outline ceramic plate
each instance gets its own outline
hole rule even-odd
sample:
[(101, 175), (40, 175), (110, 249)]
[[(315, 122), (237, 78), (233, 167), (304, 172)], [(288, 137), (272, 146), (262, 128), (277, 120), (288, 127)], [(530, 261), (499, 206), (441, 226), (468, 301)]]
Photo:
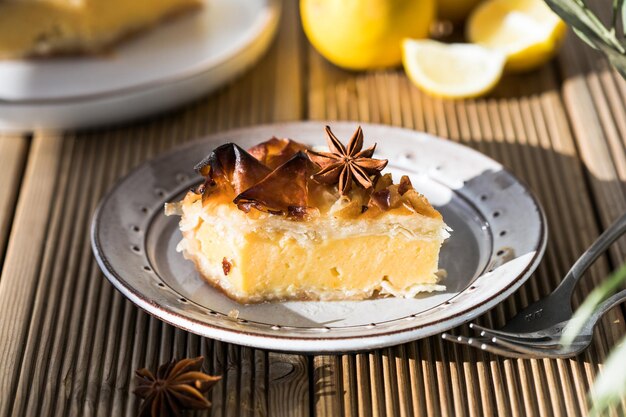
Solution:
[(32, 60), (0, 61), (0, 131), (17, 131), (41, 128), (74, 128), (121, 121), (164, 110), (200, 96), (220, 86), (253, 64), (267, 50), (276, 31), (280, 14), (280, 0), (206, 0), (202, 9), (164, 23), (155, 29), (120, 44), (109, 54), (94, 56), (64, 57)]
[[(425, 194), (454, 231), (442, 248), (440, 266), (447, 270), (446, 291), (409, 299), (397, 298), (339, 302), (289, 302), (240, 305), (202, 281), (192, 264), (174, 249), (181, 238), (176, 218), (163, 215), (163, 203), (178, 200), (193, 186), (201, 181), (191, 168), (215, 147), (230, 140), (246, 147), (273, 136), (290, 137), (313, 146), (324, 145), (323, 122), (300, 122), (255, 127), (220, 133), (178, 148), (141, 166), (117, 184), (101, 203), (92, 223), (92, 246), (98, 262), (108, 279), (135, 304), (162, 320), (197, 334), (232, 343), (273, 350), (304, 352), (345, 352), (385, 347), (436, 334), (473, 319), (496, 305), (522, 285), (538, 265), (546, 244), (545, 216), (538, 202), (524, 185), (497, 162), (469, 148), (419, 132), (386, 126), (362, 124), (367, 143), (378, 142), (377, 157), (389, 159), (388, 169), (397, 180), (401, 174), (409, 175), (416, 189)], [(331, 123), (339, 138), (349, 138), (357, 123)]]

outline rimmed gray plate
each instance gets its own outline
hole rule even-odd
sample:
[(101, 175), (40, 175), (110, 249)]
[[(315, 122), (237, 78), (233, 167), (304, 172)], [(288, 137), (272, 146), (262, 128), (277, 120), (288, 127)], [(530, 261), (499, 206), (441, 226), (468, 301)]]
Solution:
[[(413, 183), (442, 213), (446, 222), (454, 231), (442, 249), (440, 265), (447, 270), (446, 292), (418, 296), (413, 299), (389, 298), (361, 301), (331, 302), (290, 302), (241, 305), (203, 282), (192, 265), (174, 250), (181, 237), (177, 227), (177, 218), (163, 216), (164, 202), (177, 200), (201, 179), (193, 172), (193, 166), (216, 146), (228, 141), (236, 142), (245, 148), (273, 136), (290, 137), (311, 145), (324, 145), (323, 122), (297, 122), (253, 127), (220, 133), (180, 147), (144, 164), (120, 181), (101, 203), (92, 220), (92, 247), (101, 269), (114, 286), (139, 307), (169, 323), (197, 334), (232, 343), (273, 350), (315, 353), (365, 350), (393, 345), (436, 334), (473, 319), (496, 305), (521, 286), (538, 265), (545, 248), (547, 233), (543, 211), (529, 190), (497, 162), (469, 148), (416, 131), (380, 125), (362, 124), (367, 143), (378, 142), (377, 156), (390, 160), (388, 168), (395, 175), (408, 174)], [(358, 123), (330, 123), (339, 138), (349, 138)]]

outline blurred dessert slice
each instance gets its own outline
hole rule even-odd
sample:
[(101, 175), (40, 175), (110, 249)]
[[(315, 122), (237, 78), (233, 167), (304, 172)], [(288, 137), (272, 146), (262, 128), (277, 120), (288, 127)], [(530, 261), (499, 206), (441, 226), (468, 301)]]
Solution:
[(0, 0), (0, 59), (14, 59), (62, 54), (83, 53), (95, 53), (103, 50), (130, 35), (152, 27), (169, 17), (202, 6), (203, 0)]

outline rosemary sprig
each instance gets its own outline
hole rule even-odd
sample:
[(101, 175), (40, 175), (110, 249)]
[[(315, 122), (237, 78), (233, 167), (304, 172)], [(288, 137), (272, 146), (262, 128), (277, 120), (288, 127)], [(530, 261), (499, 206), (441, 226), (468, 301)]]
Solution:
[[(626, 78), (626, 4), (624, 0), (612, 0), (612, 14), (611, 27), (607, 28), (592, 10), (588, 6), (585, 0), (545, 0), (548, 6), (568, 24), (580, 38), (592, 47), (603, 52), (622, 77)], [(620, 20), (624, 30), (618, 31)]]

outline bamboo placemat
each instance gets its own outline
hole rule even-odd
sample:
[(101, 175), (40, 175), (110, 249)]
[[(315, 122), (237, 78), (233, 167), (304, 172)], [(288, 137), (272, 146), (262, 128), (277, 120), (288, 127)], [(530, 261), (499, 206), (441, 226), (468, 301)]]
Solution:
[[(233, 127), (296, 119), (353, 120), (391, 124), (430, 132), (473, 147), (502, 162), (530, 185), (546, 209), (551, 235), (543, 263), (523, 288), (478, 321), (496, 327), (526, 304), (550, 292), (581, 252), (625, 207), (626, 156), (623, 140), (626, 136), (626, 84), (596, 55), (571, 36), (556, 63), (531, 74), (507, 77), (488, 99), (455, 102), (430, 98), (412, 86), (400, 70), (369, 73), (348, 73), (332, 67), (310, 48), (302, 35), (294, 2), (287, 2), (280, 33), (268, 55), (247, 74), (219, 92), (177, 111), (131, 125), (78, 133), (36, 133), (31, 137), (0, 137), (0, 260), (4, 259), (0, 285), (0, 416), (135, 415), (139, 401), (131, 394), (134, 370), (176, 357), (205, 355), (206, 371), (225, 376), (211, 394), (212, 410), (198, 415), (311, 416), (440, 416), (583, 416), (588, 406), (585, 394), (611, 346), (625, 331), (623, 309), (617, 308), (604, 319), (591, 348), (577, 358), (564, 360), (509, 360), (447, 343), (436, 337), (364, 354), (309, 357), (274, 353), (225, 344), (181, 331), (141, 312), (117, 292), (101, 274), (91, 254), (88, 233), (91, 214), (106, 191), (132, 167), (177, 144)], [(576, 302), (624, 256), (626, 249), (623, 243), (599, 262), (581, 285)], [(624, 405), (613, 414), (624, 415)], [(467, 334), (466, 326), (455, 330)]]

